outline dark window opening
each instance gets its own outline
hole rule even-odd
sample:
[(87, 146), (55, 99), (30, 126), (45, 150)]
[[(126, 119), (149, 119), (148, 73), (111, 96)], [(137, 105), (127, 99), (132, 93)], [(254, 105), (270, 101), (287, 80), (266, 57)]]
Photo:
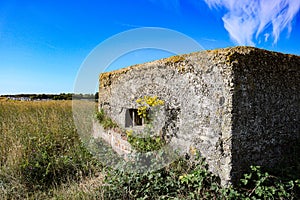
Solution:
[(142, 117), (138, 115), (138, 110), (136, 109), (128, 109), (126, 110), (125, 123), (125, 127), (140, 126), (144, 125), (143, 124), (143, 119)]

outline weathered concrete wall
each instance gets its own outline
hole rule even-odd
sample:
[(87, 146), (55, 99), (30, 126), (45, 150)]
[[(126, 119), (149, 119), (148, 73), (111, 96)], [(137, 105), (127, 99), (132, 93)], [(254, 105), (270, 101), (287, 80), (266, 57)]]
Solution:
[(259, 50), (245, 50), (243, 52), (234, 54), (229, 58), (233, 61), (236, 60), (233, 65), (234, 78), (233, 81), (234, 89), (233, 93), (232, 126), (232, 166), (234, 166), (232, 173), (233, 178), (239, 178), (240, 174), (250, 165), (259, 165), (271, 168), (277, 166), (287, 166), (300, 156), (300, 152), (294, 152), (295, 147), (300, 145), (300, 82), (300, 57), (278, 53)]
[(166, 115), (162, 129), (165, 135), (171, 138), (171, 144), (177, 146), (186, 151), (192, 146), (197, 148), (206, 159), (212, 172), (220, 176), (223, 183), (236, 180), (250, 164), (257, 164), (268, 166), (272, 166), (279, 163), (291, 149), (287, 144), (300, 138), (299, 123), (299, 79), (300, 57), (271, 52), (250, 47), (236, 47), (230, 48), (193, 53), (169, 58), (134, 66), (100, 75), (99, 103), (101, 107), (105, 109), (109, 116), (121, 126), (125, 126), (125, 114), (127, 108), (137, 108), (136, 99), (145, 96), (156, 96), (165, 101), (164, 110)]

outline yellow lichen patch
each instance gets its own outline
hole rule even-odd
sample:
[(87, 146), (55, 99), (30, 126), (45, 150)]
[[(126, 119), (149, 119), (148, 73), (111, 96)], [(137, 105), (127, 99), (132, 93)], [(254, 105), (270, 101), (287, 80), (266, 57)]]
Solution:
[(231, 64), (233, 60), (233, 56), (234, 54), (232, 52), (228, 55), (227, 55), (225, 63), (229, 65), (230, 64)]
[(219, 50), (220, 49), (215, 49), (213, 50), (207, 50), (207, 53), (213, 53), (218, 54)]
[(190, 146), (190, 147), (189, 151), (192, 156), (196, 155), (197, 151), (197, 150), (194, 146)]
[(132, 66), (120, 69), (109, 72), (105, 72), (100, 74), (99, 80), (100, 84), (100, 88), (102, 88), (106, 86), (109, 86), (113, 81), (118, 79), (121, 75), (126, 73), (134, 68), (136, 68), (135, 69), (140, 67), (144, 65), (138, 64)]
[(182, 56), (178, 56), (180, 55), (176, 56), (172, 56), (168, 58), (165, 59), (165, 62), (168, 63), (175, 63), (182, 62), (186, 59)]
[(186, 72), (184, 71), (186, 70), (184, 65), (181, 65), (177, 68), (178, 72), (182, 73)]

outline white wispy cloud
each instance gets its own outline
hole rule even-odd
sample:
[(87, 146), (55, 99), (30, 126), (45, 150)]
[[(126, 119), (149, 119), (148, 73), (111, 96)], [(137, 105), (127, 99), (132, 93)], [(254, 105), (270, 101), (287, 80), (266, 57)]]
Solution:
[(265, 42), (267, 42), (270, 35), (271, 34), (266, 33), (264, 34), (265, 38)]
[(230, 36), (234, 41), (240, 45), (255, 45), (254, 40), (258, 38), (269, 26), (272, 26), (272, 30), (271, 33), (264, 33), (265, 41), (267, 41), (270, 34), (273, 36), (273, 44), (277, 43), (281, 32), (287, 28), (289, 35), (292, 30), (292, 22), (300, 8), (300, 0), (204, 0), (208, 6), (212, 9), (217, 8), (225, 8), (227, 12), (222, 18), (224, 25), (225, 29), (229, 32)]

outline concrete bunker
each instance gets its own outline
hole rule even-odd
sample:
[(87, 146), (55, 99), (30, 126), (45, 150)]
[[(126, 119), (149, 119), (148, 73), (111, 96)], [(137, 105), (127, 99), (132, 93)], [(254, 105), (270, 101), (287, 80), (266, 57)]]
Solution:
[(144, 122), (136, 117), (137, 104), (135, 100), (146, 95), (156, 95), (165, 102), (162, 129), (172, 142), (183, 150), (188, 151), (191, 146), (196, 148), (205, 157), (211, 171), (220, 177), (223, 184), (234, 183), (252, 165), (260, 165), (264, 167), (271, 168), (277, 165), (288, 166), (299, 156), (299, 152), (295, 152), (295, 146), (299, 146), (300, 134), (300, 56), (290, 55), (249, 47), (234, 47), (193, 53), (159, 60), (101, 74), (99, 92), (99, 105), (113, 120), (123, 127), (142, 126)]

